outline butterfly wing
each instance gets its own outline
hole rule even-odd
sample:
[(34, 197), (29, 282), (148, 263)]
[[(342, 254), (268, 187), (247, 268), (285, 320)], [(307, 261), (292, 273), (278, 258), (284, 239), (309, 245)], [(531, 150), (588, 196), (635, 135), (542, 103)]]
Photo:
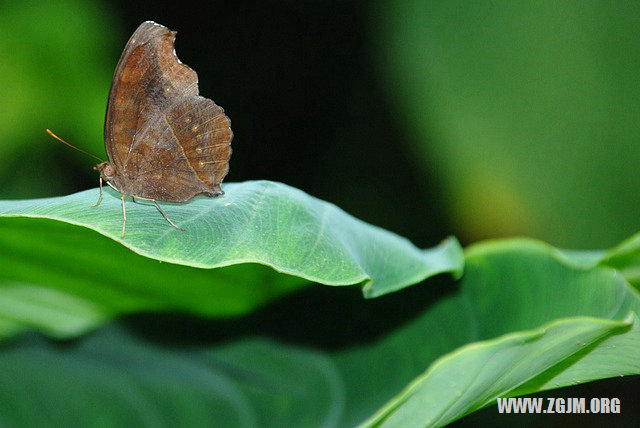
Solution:
[(105, 127), (105, 144), (109, 158), (120, 177), (121, 191), (130, 195), (165, 201), (180, 202), (188, 200), (200, 193), (213, 195), (222, 193), (219, 186), (228, 171), (228, 163), (231, 152), (230, 143), (232, 136), (229, 120), (221, 108), (212, 101), (198, 95), (198, 81), (196, 73), (177, 59), (174, 49), (175, 33), (160, 25), (145, 21), (134, 33), (127, 44), (116, 69), (109, 98)]

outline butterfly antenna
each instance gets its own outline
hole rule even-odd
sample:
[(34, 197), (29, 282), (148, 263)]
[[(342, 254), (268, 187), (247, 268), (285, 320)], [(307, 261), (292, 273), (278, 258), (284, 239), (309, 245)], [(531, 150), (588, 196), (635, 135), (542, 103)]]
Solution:
[(101, 162), (105, 162), (104, 160), (96, 156), (77, 147), (67, 142), (56, 135), (50, 130), (46, 128), (46, 132), (54, 138), (66, 145), (74, 149), (79, 151), (100, 161)]

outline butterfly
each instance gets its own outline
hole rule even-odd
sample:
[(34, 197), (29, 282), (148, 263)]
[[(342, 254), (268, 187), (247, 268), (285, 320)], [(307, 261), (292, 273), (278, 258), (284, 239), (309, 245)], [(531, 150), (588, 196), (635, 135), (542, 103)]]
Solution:
[(209, 99), (199, 95), (197, 73), (177, 58), (174, 47), (175, 33), (162, 25), (147, 20), (137, 28), (127, 43), (116, 68), (109, 95), (104, 130), (105, 146), (109, 162), (101, 162), (93, 168), (100, 172), (100, 195), (94, 207), (99, 206), (103, 196), (103, 181), (120, 193), (123, 219), (121, 237), (124, 238), (126, 226), (125, 197), (153, 202), (166, 221), (177, 229), (185, 230), (173, 223), (157, 202), (185, 202), (198, 195), (213, 197), (224, 194), (220, 186), (229, 169), (232, 134), (229, 119), (222, 108)]

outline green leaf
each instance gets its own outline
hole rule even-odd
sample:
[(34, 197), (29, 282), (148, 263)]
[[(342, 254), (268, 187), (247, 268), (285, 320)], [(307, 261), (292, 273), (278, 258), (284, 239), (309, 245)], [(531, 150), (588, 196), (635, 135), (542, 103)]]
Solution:
[(610, 266), (619, 270), (632, 285), (640, 287), (640, 233), (635, 235), (624, 241), (607, 252), (603, 252), (601, 260), (599, 262), (604, 265)]
[[(438, 356), (424, 349), (424, 359), (434, 358), (428, 369), (415, 377), (407, 388), (384, 406), (368, 421), (367, 425), (411, 426), (410, 421), (428, 426), (442, 426), (484, 406), (495, 403), (495, 398), (535, 392), (610, 377), (640, 373), (640, 362), (637, 357), (640, 351), (640, 297), (617, 271), (603, 266), (595, 266), (590, 269), (578, 268), (559, 251), (549, 246), (534, 241), (518, 239), (487, 243), (470, 247), (466, 253), (465, 273), (459, 293), (440, 302), (428, 311), (421, 322), (423, 327), (439, 333), (428, 345), (423, 338), (425, 349), (437, 348), (444, 351)], [(416, 342), (417, 338), (405, 337), (400, 343)]]
[(626, 279), (633, 285), (637, 287), (640, 283), (640, 233), (632, 236), (609, 250), (603, 251), (558, 250), (558, 257), (564, 257), (571, 263), (586, 270), (597, 265), (609, 266), (616, 269), (621, 272)]
[(515, 385), (520, 385), (542, 373), (555, 367), (586, 347), (598, 344), (611, 335), (629, 330), (630, 323), (605, 321), (597, 319), (579, 319), (573, 318), (556, 322), (534, 331), (516, 333), (495, 340), (469, 345), (436, 361), (425, 374), (419, 377), (401, 394), (365, 423), (365, 425), (395, 426), (399, 427), (416, 426), (443, 426), (472, 411), (495, 402), (496, 398), (510, 395)]
[[(374, 297), (392, 292), (443, 272), (461, 273), (463, 262), (462, 249), (453, 237), (434, 249), (420, 250), (401, 237), (353, 218), (335, 206), (316, 199), (294, 188), (278, 183), (259, 181), (224, 185), (226, 195), (216, 198), (197, 198), (185, 204), (163, 204), (166, 214), (187, 231), (179, 231), (169, 226), (152, 204), (127, 202), (127, 231), (124, 239), (120, 239), (121, 209), (119, 195), (108, 190), (100, 207), (91, 208), (98, 195), (97, 189), (57, 198), (17, 201), (0, 201), (0, 294), (6, 303), (0, 306), (0, 335), (8, 336), (19, 330), (21, 325), (44, 329), (57, 336), (78, 334), (120, 313), (144, 310), (176, 309), (212, 316), (229, 316), (244, 313), (308, 281), (332, 285), (364, 284), (364, 296)], [(47, 289), (47, 298), (38, 297)]]
[[(227, 426), (353, 426), (367, 420), (370, 425), (442, 426), (495, 401), (496, 397), (517, 395), (609, 377), (640, 373), (640, 322), (640, 297), (617, 270), (597, 265), (587, 269), (576, 267), (557, 249), (528, 239), (483, 243), (466, 251), (467, 268), (461, 283), (428, 288), (414, 287), (374, 300), (355, 299), (340, 301), (345, 292), (332, 289), (323, 292), (326, 302), (309, 302), (309, 292), (266, 310), (260, 317), (243, 321), (205, 324), (207, 332), (224, 330), (223, 341), (169, 347), (165, 330), (180, 329), (171, 319), (161, 331), (162, 346), (112, 326), (64, 345), (27, 337), (0, 345), (0, 418), (0, 422), (10, 426), (41, 425), (43, 421), (56, 421), (56, 425), (79, 423), (90, 426), (98, 421), (130, 421), (173, 426), (178, 419), (199, 424), (213, 416)], [(305, 339), (316, 325), (323, 327), (312, 334), (336, 335), (337, 331), (366, 329), (368, 341), (355, 340), (327, 350), (290, 340), (280, 343), (275, 332), (287, 332), (302, 322)], [(403, 322), (379, 323), (384, 314), (400, 314)], [(39, 413), (24, 403), (47, 403)], [(348, 311), (326, 309), (341, 303)], [(420, 309), (412, 315), (407, 301)]]
[[(119, 329), (109, 328), (85, 339), (82, 343), (64, 348), (47, 345), (44, 341), (28, 337), (0, 349), (0, 424), (10, 426), (219, 426), (227, 427), (278, 426), (334, 426), (344, 409), (341, 403), (343, 388), (335, 366), (329, 358), (316, 352), (273, 343), (263, 339), (243, 340), (233, 344), (201, 349), (171, 350), (138, 339)], [(26, 403), (40, 402), (37, 412)]]

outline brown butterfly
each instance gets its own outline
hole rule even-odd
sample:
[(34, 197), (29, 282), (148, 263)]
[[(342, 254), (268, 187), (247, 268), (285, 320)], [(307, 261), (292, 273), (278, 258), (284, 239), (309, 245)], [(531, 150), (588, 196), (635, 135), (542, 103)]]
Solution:
[(105, 124), (105, 146), (110, 162), (102, 162), (93, 168), (100, 172), (100, 195), (94, 207), (99, 205), (103, 197), (102, 180), (120, 193), (123, 217), (121, 237), (125, 235), (126, 219), (125, 196), (153, 202), (165, 219), (175, 228), (184, 230), (172, 222), (156, 201), (185, 202), (200, 194), (211, 197), (224, 194), (220, 185), (228, 171), (231, 152), (230, 143), (233, 135), (230, 126), (230, 122), (223, 109), (210, 100), (199, 95), (197, 73), (177, 58), (174, 48), (175, 32), (157, 23), (148, 21), (141, 24), (128, 41), (116, 68), (108, 100)]

